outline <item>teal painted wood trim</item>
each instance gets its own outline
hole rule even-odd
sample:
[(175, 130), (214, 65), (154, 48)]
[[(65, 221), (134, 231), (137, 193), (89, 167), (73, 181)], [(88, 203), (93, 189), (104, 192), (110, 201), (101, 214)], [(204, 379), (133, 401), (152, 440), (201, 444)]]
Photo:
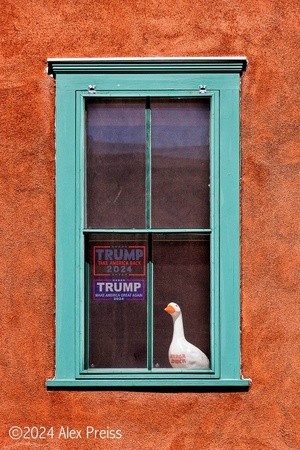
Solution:
[(154, 378), (146, 380), (133, 378), (132, 379), (118, 380), (109, 379), (97, 380), (89, 380), (63, 379), (47, 380), (46, 384), (47, 388), (59, 389), (60, 388), (78, 388), (82, 389), (95, 388), (116, 388), (141, 387), (148, 388), (152, 387), (175, 388), (179, 388), (192, 387), (201, 389), (202, 388), (247, 388), (251, 385), (251, 379), (222, 379), (218, 380), (204, 379), (200, 381), (193, 378), (187, 380), (161, 379)]
[(238, 378), (240, 374), (240, 268), (239, 212), (239, 179), (240, 175), (239, 150), (239, 95), (237, 90), (221, 92), (220, 97), (220, 305), (221, 327), (220, 333), (221, 357), (221, 378)]
[[(148, 257), (147, 272), (147, 367), (150, 372), (153, 368), (153, 267), (152, 258)], [(151, 236), (150, 239), (148, 251), (152, 251), (152, 247)]]
[(157, 229), (154, 228), (150, 229), (97, 229), (83, 229), (83, 233), (138, 233), (186, 233), (191, 233), (210, 234), (212, 230), (210, 229), (167, 229), (161, 228), (163, 229)]
[(210, 238), (210, 315), (211, 357), (211, 369), (220, 377), (220, 309), (219, 304), (220, 300), (219, 285), (219, 222), (219, 204), (220, 200), (219, 183), (219, 160), (220, 156), (219, 139), (220, 126), (219, 119), (219, 91), (217, 91), (211, 96), (210, 109), (210, 225), (211, 229)]
[(79, 379), (83, 378), (94, 379), (100, 379), (107, 378), (112, 376), (117, 379), (122, 379), (135, 377), (139, 378), (143, 378), (147, 379), (152, 377), (159, 378), (187, 378), (191, 377), (199, 379), (207, 378), (211, 378), (218, 379), (219, 377), (210, 370), (201, 370), (175, 369), (171, 368), (157, 369), (155, 367), (151, 373), (146, 369), (91, 369), (84, 371), (75, 378)]
[(150, 102), (146, 98), (145, 117), (145, 165), (146, 163), (145, 172), (145, 225), (147, 229), (151, 229), (151, 224), (152, 216), (151, 218), (152, 188), (152, 168), (151, 145), (151, 113)]
[(48, 73), (54, 75), (58, 74), (79, 73), (83, 74), (92, 73), (148, 73), (197, 73), (240, 73), (246, 69), (247, 61), (246, 57), (242, 56), (238, 57), (214, 57), (174, 58), (74, 58), (52, 58), (48, 59)]
[(109, 74), (92, 74), (73, 74), (64, 75), (58, 74), (57, 78), (62, 89), (79, 91), (88, 96), (88, 88), (90, 84), (95, 85), (95, 89), (96, 95), (103, 96), (110, 96), (114, 97), (123, 96), (145, 97), (150, 96), (158, 97), (159, 96), (179, 96), (184, 95), (199, 96), (199, 89), (200, 85), (206, 85), (208, 94), (212, 90), (239, 89), (239, 84), (235, 81), (240, 79), (239, 74), (226, 74), (226, 76), (217, 73), (213, 74), (188, 74), (190, 75), (172, 73), (168, 74)]
[(85, 314), (87, 308), (85, 304), (86, 293), (85, 290), (85, 248), (84, 235), (82, 232), (86, 221), (85, 194), (86, 189), (85, 171), (86, 164), (85, 163), (86, 156), (85, 152), (86, 144), (86, 118), (85, 99), (80, 92), (76, 92), (76, 99), (75, 112), (76, 116), (75, 145), (74, 149), (75, 153), (75, 183), (76, 213), (75, 228), (76, 232), (75, 255), (75, 293), (76, 297), (75, 302), (75, 307), (76, 329), (75, 328), (76, 349), (75, 353), (76, 357), (76, 373), (83, 370), (88, 358), (87, 352), (88, 338), (88, 321)]
[(75, 249), (76, 236), (75, 227), (75, 169), (75, 104), (74, 93), (70, 91), (61, 93), (58, 85), (56, 100), (56, 377), (74, 377), (75, 371), (75, 270), (74, 262), (76, 258)]

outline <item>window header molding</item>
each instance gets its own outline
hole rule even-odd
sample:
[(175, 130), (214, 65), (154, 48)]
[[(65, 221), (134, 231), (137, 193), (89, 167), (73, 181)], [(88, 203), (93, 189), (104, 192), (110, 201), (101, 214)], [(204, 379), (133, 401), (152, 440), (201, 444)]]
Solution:
[(47, 60), (48, 66), (48, 74), (55, 76), (59, 74), (118, 73), (214, 73), (241, 73), (246, 70), (248, 61), (246, 57), (241, 56), (235, 57), (179, 57), (153, 58), (149, 57), (137, 58), (50, 58)]

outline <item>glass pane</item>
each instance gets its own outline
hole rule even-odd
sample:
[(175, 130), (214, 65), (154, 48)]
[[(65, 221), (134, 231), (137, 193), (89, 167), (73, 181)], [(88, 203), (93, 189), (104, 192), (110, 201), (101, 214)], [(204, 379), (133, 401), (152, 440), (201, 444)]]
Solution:
[[(197, 234), (186, 236), (179, 234), (168, 234), (164, 235), (156, 234), (153, 238), (154, 298), (154, 351), (153, 368), (172, 368), (168, 354), (173, 334), (173, 317), (163, 310), (171, 301), (177, 304), (181, 310), (185, 339), (200, 349), (210, 359), (210, 264), (209, 260), (210, 252), (209, 236), (205, 236)], [(176, 361), (183, 362), (184, 347), (179, 348), (172, 354)], [(184, 344), (183, 338), (179, 338), (179, 343)], [(177, 330), (176, 335), (181, 332)]]
[(210, 112), (209, 99), (162, 99), (151, 101), (151, 115), (152, 133), (151, 137), (152, 149), (152, 227), (157, 228), (209, 228), (209, 120)]
[(146, 236), (139, 234), (109, 234), (93, 233), (86, 238), (86, 269), (88, 289), (89, 329), (88, 337), (89, 345), (89, 368), (145, 368), (147, 364), (147, 296), (146, 288), (147, 264), (147, 245)]
[(94, 99), (87, 101), (87, 147), (86, 164), (87, 228), (144, 228), (145, 222), (145, 100), (125, 99)]

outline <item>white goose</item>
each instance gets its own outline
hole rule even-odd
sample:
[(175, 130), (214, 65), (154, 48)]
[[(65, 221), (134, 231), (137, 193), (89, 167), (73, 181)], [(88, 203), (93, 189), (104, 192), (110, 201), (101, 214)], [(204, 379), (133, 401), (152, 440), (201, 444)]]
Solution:
[(169, 349), (169, 362), (173, 368), (182, 369), (208, 369), (210, 365), (209, 359), (207, 357), (199, 348), (188, 342), (185, 338), (183, 324), (182, 313), (180, 308), (175, 302), (170, 302), (164, 310), (171, 315), (173, 320), (173, 337)]

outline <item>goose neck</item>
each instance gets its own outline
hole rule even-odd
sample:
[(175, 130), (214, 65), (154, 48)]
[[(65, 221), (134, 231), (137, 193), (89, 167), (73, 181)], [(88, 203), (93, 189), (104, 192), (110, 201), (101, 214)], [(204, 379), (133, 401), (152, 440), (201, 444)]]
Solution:
[(173, 337), (180, 338), (185, 338), (184, 334), (184, 330), (183, 323), (182, 315), (180, 314), (178, 317), (174, 318), (174, 326)]

